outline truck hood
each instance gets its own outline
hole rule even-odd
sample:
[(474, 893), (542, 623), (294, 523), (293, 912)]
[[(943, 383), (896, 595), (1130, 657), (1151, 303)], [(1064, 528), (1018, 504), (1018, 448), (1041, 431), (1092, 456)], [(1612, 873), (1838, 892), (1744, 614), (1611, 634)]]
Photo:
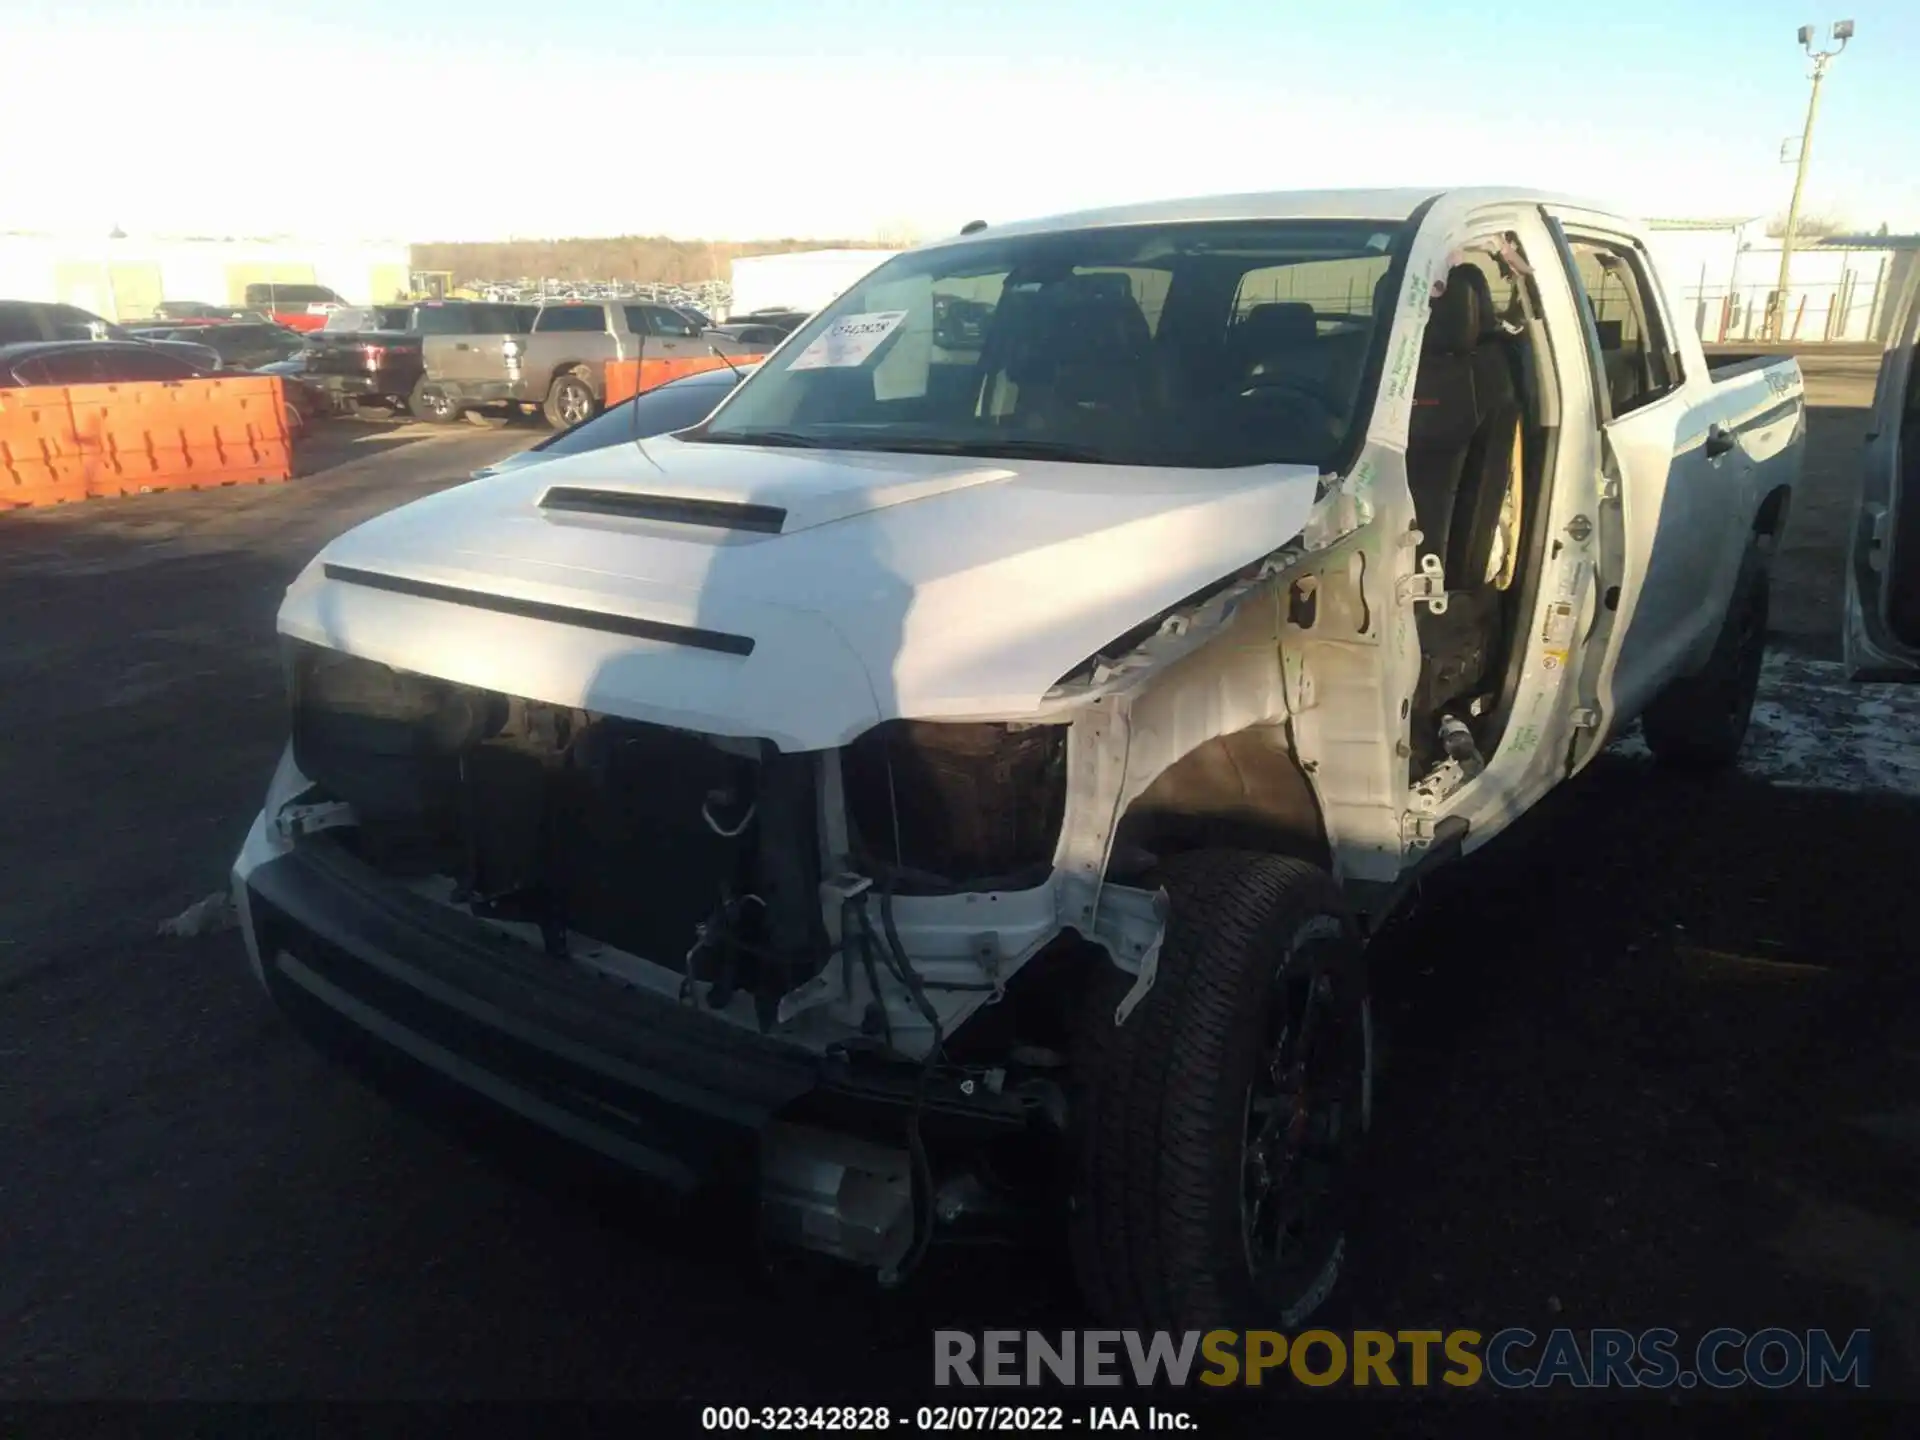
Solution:
[(1297, 537), (1316, 496), (1317, 473), (1306, 465), (1190, 470), (702, 444), (664, 438), (568, 456), (450, 488), (362, 525), (331, 543), (290, 588), (279, 619), (282, 633), (397, 667), (520, 696), (718, 734), (767, 737), (787, 751), (840, 746), (881, 720), (1013, 717), (1032, 712), (1053, 683), (1118, 636)]

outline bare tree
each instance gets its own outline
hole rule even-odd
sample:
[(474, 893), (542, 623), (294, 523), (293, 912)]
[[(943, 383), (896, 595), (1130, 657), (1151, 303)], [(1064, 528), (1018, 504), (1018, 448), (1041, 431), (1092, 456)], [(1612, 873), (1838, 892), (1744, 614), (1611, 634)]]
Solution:
[(450, 271), (465, 281), (509, 281), (532, 275), (574, 280), (657, 282), (685, 284), (728, 277), (731, 259), (745, 255), (779, 253), (818, 248), (877, 248), (874, 241), (786, 238), (758, 241), (677, 240), (665, 237), (626, 236), (602, 239), (513, 240), (501, 242), (438, 242), (412, 245), (411, 264), (415, 270)]
[[(1795, 239), (1814, 239), (1848, 233), (1852, 227), (1844, 216), (1830, 213), (1810, 213), (1799, 214), (1795, 227)], [(1765, 233), (1771, 238), (1782, 238), (1786, 231), (1786, 215), (1775, 215), (1768, 223)]]

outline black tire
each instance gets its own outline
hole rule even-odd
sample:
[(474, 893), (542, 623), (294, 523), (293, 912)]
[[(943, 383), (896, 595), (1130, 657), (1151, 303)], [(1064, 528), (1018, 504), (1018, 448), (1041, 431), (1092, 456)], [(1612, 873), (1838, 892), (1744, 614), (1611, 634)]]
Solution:
[(408, 398), (407, 408), (415, 418), (429, 423), (446, 424), (456, 422), (462, 410), (445, 392), (422, 377), (415, 384)]
[(543, 415), (549, 426), (557, 431), (571, 428), (598, 413), (600, 403), (585, 378), (573, 372), (568, 372), (555, 377), (543, 407)]
[(1770, 575), (1767, 553), (1755, 542), (1744, 556), (1723, 626), (1708, 664), (1697, 674), (1673, 681), (1648, 707), (1642, 718), (1643, 737), (1658, 760), (1678, 768), (1701, 771), (1723, 768), (1736, 760), (1748, 730), (1764, 659), (1769, 608)]
[[(1323, 1302), (1337, 1281), (1346, 1246), (1342, 1214), (1347, 1182), (1370, 1108), (1372, 1048), (1364, 960), (1340, 890), (1327, 872), (1301, 861), (1254, 853), (1207, 851), (1169, 858), (1157, 877), (1172, 905), (1154, 984), (1123, 1026), (1113, 1026), (1114, 1002), (1128, 987), (1102, 977), (1076, 1044), (1078, 1172), (1070, 1225), (1072, 1253), (1089, 1306), (1115, 1325), (1153, 1329), (1294, 1328)], [(1266, 1254), (1267, 1224), (1297, 1205), (1303, 1210), (1299, 1232)], [(1249, 1206), (1249, 1181), (1272, 1173), (1278, 1160), (1286, 1177)], [(1292, 1007), (1303, 1004), (1315, 1011), (1310, 1025), (1300, 1025)], [(1304, 1036), (1313, 1041), (1298, 1055), (1287, 1047)], [(1261, 1097), (1277, 1081), (1270, 1106)]]

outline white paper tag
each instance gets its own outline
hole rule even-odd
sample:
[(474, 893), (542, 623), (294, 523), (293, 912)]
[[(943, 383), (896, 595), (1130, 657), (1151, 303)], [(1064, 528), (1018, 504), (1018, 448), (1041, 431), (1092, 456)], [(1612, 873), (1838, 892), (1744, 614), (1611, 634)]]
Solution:
[(856, 314), (842, 317), (806, 346), (787, 368), (794, 371), (822, 368), (847, 368), (862, 365), (900, 324), (909, 312), (903, 310)]

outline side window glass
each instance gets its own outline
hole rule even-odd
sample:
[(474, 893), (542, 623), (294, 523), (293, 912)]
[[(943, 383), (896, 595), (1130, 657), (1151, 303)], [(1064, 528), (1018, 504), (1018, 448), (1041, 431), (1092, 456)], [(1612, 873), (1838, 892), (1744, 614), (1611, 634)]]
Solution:
[(55, 385), (76, 385), (93, 383), (100, 379), (96, 353), (89, 350), (72, 350), (44, 357), (40, 360), (41, 371), (39, 383)]
[(535, 328), (539, 333), (602, 333), (606, 328), (604, 308), (598, 305), (562, 305), (547, 307), (540, 312)]
[(1674, 390), (1680, 378), (1646, 269), (1634, 250), (1622, 245), (1570, 237), (1576, 287), (1597, 337), (1612, 413), (1619, 417)]

